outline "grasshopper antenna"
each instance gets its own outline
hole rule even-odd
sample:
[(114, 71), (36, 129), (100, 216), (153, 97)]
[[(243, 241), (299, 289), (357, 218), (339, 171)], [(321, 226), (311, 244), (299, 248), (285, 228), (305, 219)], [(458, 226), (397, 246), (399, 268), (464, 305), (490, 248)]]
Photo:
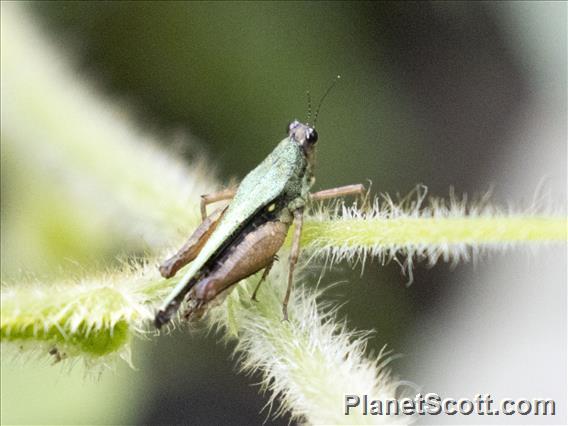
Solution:
[(339, 81), (341, 77), (342, 76), (338, 75), (337, 76), (328, 88), (320, 100), (316, 111), (314, 117), (314, 122), (313, 127), (315, 128), (320, 109), (323, 103), (323, 102), (328, 95), (335, 86), (338, 81)]
[(309, 123), (311, 119), (312, 108), (311, 107), (311, 97), (310, 92), (308, 89), (306, 92), (307, 97), (308, 111), (307, 119), (306, 123), (310, 124)]

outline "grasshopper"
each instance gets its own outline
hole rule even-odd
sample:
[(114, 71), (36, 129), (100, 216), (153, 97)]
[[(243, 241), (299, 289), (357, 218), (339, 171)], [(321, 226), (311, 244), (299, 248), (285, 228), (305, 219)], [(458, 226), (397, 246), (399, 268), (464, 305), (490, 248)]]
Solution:
[[(188, 307), (183, 317), (202, 316), (206, 305), (239, 281), (263, 269), (263, 274), (252, 295), (254, 301), (261, 283), (266, 279), (291, 225), (295, 225), (289, 260), (288, 283), (282, 309), (284, 320), (288, 319), (287, 307), (292, 289), (294, 269), (299, 255), (304, 209), (308, 200), (320, 200), (364, 193), (363, 184), (351, 185), (310, 193), (315, 180), (313, 172), (316, 144), (319, 138), (314, 126), (294, 120), (287, 126), (287, 135), (265, 159), (243, 179), (237, 189), (227, 189), (201, 197), (201, 215), (203, 221), (180, 250), (160, 265), (160, 272), (163, 277), (170, 278), (185, 265), (192, 262), (179, 282), (166, 299), (155, 317), (155, 324), (158, 329), (170, 320), (185, 299)], [(231, 200), (228, 206), (216, 210), (207, 216), (206, 205), (223, 200)]]

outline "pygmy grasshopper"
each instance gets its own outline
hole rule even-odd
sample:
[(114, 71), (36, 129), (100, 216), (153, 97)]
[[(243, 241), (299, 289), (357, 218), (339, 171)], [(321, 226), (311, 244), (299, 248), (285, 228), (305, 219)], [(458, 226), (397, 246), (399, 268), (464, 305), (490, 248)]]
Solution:
[[(364, 185), (350, 185), (313, 193), (309, 192), (315, 180), (313, 173), (315, 149), (318, 136), (315, 128), (295, 120), (287, 127), (287, 135), (269, 155), (244, 178), (236, 190), (228, 189), (201, 197), (201, 212), (203, 221), (182, 248), (160, 266), (160, 273), (167, 278), (174, 276), (179, 269), (192, 262), (177, 285), (166, 299), (155, 318), (155, 324), (158, 329), (169, 321), (184, 299), (189, 309), (182, 315), (188, 318), (201, 315), (206, 305), (234, 284), (264, 268), (263, 274), (252, 296), (256, 301), (256, 293), (269, 272), (278, 252), (285, 240), (290, 225), (294, 223), (295, 227), (289, 260), (288, 286), (283, 302), (283, 318), (288, 319), (287, 308), (293, 284), (293, 272), (299, 254), (304, 208), (308, 200), (319, 200), (354, 194), (363, 194)], [(231, 199), (227, 207), (218, 209), (207, 216), (206, 205), (214, 202)]]

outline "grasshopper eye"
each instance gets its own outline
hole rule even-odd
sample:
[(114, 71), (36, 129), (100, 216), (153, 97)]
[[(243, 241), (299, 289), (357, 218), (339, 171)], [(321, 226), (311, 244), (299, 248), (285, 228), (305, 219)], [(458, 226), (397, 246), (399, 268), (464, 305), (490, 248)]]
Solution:
[(311, 128), (309, 129), (308, 130), (306, 136), (306, 141), (312, 144), (314, 144), (317, 142), (318, 138), (318, 134), (316, 130)]

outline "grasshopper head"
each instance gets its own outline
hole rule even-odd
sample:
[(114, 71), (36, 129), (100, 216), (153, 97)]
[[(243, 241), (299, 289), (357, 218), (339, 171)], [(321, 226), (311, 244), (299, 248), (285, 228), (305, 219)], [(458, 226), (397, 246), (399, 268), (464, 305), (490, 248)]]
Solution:
[(311, 117), (311, 102), (310, 91), (307, 92), (308, 102), (308, 123), (305, 124), (295, 120), (289, 123), (287, 130), (290, 139), (298, 143), (303, 149), (309, 163), (313, 163), (313, 159), (315, 151), (315, 145), (318, 139), (318, 134), (315, 128), (320, 109), (324, 101), (335, 85), (342, 76), (338, 75), (337, 76), (328, 88), (320, 100), (314, 116), (313, 126), (309, 125)]
[(315, 150), (315, 146), (318, 139), (318, 134), (316, 130), (312, 127), (307, 124), (303, 124), (297, 120), (293, 120), (288, 126), (287, 131), (290, 139), (298, 143), (302, 147), (304, 152), (308, 158), (312, 156), (313, 151)]

